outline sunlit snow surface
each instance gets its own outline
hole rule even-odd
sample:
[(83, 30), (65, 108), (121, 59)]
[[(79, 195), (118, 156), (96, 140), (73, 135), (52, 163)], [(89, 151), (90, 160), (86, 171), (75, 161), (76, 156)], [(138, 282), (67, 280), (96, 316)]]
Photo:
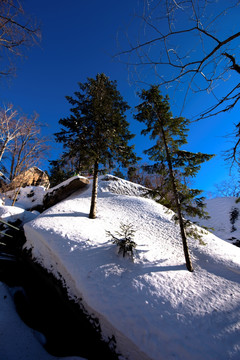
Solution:
[[(91, 186), (84, 192), (77, 193), (46, 211), (24, 226), (27, 239), (26, 248), (32, 249), (32, 254), (40, 263), (57, 277), (62, 276), (68, 289), (69, 295), (77, 301), (81, 297), (88, 311), (98, 317), (105, 337), (115, 335), (118, 350), (131, 360), (154, 359), (213, 360), (240, 359), (240, 249), (210, 233), (204, 236), (205, 246), (199, 244), (197, 240), (189, 239), (189, 246), (194, 268), (193, 274), (185, 269), (184, 258), (178, 227), (172, 220), (172, 214), (166, 212), (165, 208), (151, 200), (138, 196), (144, 191), (142, 187), (120, 179), (112, 179), (105, 181), (103, 177), (99, 182), (97, 213), (97, 219), (91, 220), (88, 216), (90, 206)], [(113, 232), (119, 230), (120, 223), (130, 223), (136, 228), (135, 241), (137, 245), (134, 261), (118, 256), (116, 247), (106, 235), (106, 230)]]

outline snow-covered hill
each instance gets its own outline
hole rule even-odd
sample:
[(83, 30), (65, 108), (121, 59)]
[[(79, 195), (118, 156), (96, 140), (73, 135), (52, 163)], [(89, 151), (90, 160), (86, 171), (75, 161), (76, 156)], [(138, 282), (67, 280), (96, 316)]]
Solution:
[[(202, 226), (205, 226), (213, 228), (212, 232), (217, 236), (231, 243), (233, 243), (240, 239), (240, 203), (236, 203), (236, 197), (219, 197), (215, 198), (206, 200), (206, 209), (210, 216), (210, 220), (204, 220), (200, 219), (198, 223)], [(236, 217), (235, 221), (231, 222), (231, 213), (235, 210)]]
[[(164, 207), (148, 199), (139, 196), (143, 187), (118, 179), (99, 180), (98, 203), (98, 217), (93, 220), (88, 218), (90, 204), (91, 186), (85, 192), (76, 193), (43, 213), (24, 226), (27, 239), (26, 248), (31, 249), (34, 257), (47, 269), (63, 280), (68, 289), (69, 295), (77, 301), (82, 297), (84, 305), (89, 312), (99, 319), (104, 338), (115, 336), (118, 350), (129, 360), (142, 360), (146, 359), (159, 360), (173, 359), (186, 360), (240, 359), (240, 249), (222, 240), (211, 233), (204, 235), (205, 246), (199, 244), (197, 240), (189, 239), (189, 246), (195, 271), (191, 273), (186, 270), (179, 230)], [(118, 256), (116, 246), (106, 237), (106, 229), (113, 233), (119, 229), (120, 223), (133, 223), (136, 230), (135, 240), (137, 244), (134, 262), (127, 258)]]

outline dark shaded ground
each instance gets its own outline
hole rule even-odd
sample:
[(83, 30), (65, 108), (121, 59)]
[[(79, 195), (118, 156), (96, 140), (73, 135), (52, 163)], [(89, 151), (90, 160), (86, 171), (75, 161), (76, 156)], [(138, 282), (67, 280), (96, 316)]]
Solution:
[[(30, 254), (21, 251), (21, 246), (24, 241), (24, 236), (22, 232), (17, 233), (19, 241), (10, 239), (6, 239), (7, 246), (0, 244), (0, 280), (12, 288), (18, 287), (14, 294), (14, 299), (17, 311), (22, 320), (29, 326), (44, 334), (46, 338), (46, 343), (44, 346), (49, 353), (56, 356), (80, 356), (92, 360), (101, 359), (108, 360), (117, 360), (118, 358), (114, 351), (114, 339), (109, 340), (109, 344), (101, 340), (100, 327), (97, 320), (90, 317), (78, 304), (68, 299), (66, 289), (52, 275), (48, 273), (36, 263), (32, 261)], [(11, 254), (10, 258), (7, 254)]]

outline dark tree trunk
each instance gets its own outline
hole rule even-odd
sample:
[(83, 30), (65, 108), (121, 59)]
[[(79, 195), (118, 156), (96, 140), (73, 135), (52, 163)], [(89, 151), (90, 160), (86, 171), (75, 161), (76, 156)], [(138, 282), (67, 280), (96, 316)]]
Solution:
[(92, 189), (91, 204), (89, 216), (90, 219), (95, 219), (96, 217), (96, 211), (97, 195), (98, 177), (98, 161), (95, 161), (94, 166), (93, 182)]
[(179, 222), (180, 230), (183, 246), (184, 253), (186, 264), (187, 269), (191, 272), (193, 272), (193, 267), (192, 265), (188, 247), (187, 240), (184, 227), (184, 223), (182, 215), (181, 206), (179, 199), (178, 192), (176, 186), (175, 179), (173, 171), (171, 158), (168, 147), (166, 139), (164, 130), (161, 124), (161, 121), (159, 120), (163, 139), (166, 152), (167, 162), (168, 164), (170, 177), (172, 185), (172, 188), (175, 200)]

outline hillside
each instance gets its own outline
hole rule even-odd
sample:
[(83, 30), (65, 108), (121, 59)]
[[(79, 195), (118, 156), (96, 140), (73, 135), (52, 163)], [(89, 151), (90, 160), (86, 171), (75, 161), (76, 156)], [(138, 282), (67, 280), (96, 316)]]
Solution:
[[(26, 248), (31, 250), (33, 255), (39, 263), (63, 281), (68, 290), (69, 296), (77, 302), (81, 299), (88, 312), (99, 319), (104, 339), (115, 337), (117, 349), (128, 360), (205, 359), (239, 359), (240, 355), (239, 333), (240, 327), (240, 255), (240, 249), (210, 233), (204, 235), (205, 246), (199, 244), (197, 240), (189, 239), (189, 245), (195, 271), (191, 274), (185, 268), (183, 251), (178, 228), (165, 208), (151, 200), (138, 196), (142, 191), (142, 187), (120, 179), (108, 177), (106, 182), (103, 177), (99, 182), (98, 199), (98, 217), (94, 220), (89, 220), (88, 215), (90, 204), (91, 186), (83, 193), (76, 193), (43, 213), (24, 226), (27, 239)], [(136, 230), (135, 240), (137, 244), (134, 262), (127, 258), (123, 258), (118, 255), (116, 246), (106, 237), (106, 229), (113, 233), (119, 229), (120, 223), (132, 223)]]
[[(210, 216), (210, 219), (206, 220), (202, 219), (198, 220), (200, 225), (209, 227), (214, 229), (211, 231), (217, 236), (231, 243), (239, 242), (240, 238), (240, 203), (236, 203), (236, 197), (219, 197), (215, 198), (206, 200), (206, 209)], [(231, 212), (235, 210), (236, 212), (236, 219), (231, 222)]]

